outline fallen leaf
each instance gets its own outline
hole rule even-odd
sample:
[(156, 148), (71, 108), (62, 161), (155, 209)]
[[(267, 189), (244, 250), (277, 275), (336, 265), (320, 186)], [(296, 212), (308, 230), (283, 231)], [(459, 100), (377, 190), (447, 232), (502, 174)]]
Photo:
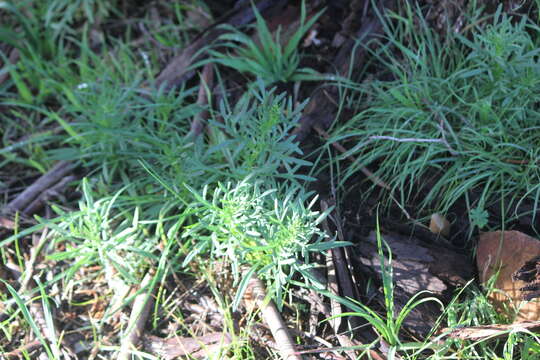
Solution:
[(498, 231), (494, 232), (487, 232), (480, 235), (477, 252), (477, 264), (480, 280), (483, 283), (487, 282), (498, 270), (499, 274), (494, 287), (502, 291), (495, 291), (490, 294), (490, 298), (495, 306), (501, 310), (505, 309), (505, 305), (511, 305), (519, 311), (516, 321), (527, 320), (531, 321), (540, 320), (540, 298), (529, 302), (522, 301), (523, 293), (519, 290), (527, 284), (524, 281), (512, 279), (512, 275), (517, 271), (528, 261), (533, 257), (540, 255), (540, 241), (518, 231)]
[(520, 269), (513, 274), (513, 281), (521, 280), (527, 283), (527, 285), (520, 289), (522, 292), (524, 300), (531, 300), (535, 298), (540, 298), (540, 256), (536, 256), (530, 260), (525, 263)]
[(439, 234), (445, 237), (448, 237), (450, 233), (450, 222), (442, 215), (437, 213), (433, 213), (435, 214), (432, 214), (429, 227), (432, 233)]

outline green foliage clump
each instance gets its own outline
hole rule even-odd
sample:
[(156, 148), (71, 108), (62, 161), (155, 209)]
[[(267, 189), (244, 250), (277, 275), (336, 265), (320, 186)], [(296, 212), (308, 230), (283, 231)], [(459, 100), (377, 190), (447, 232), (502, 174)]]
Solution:
[(216, 136), (211, 140), (208, 152), (220, 154), (214, 161), (225, 164), (227, 168), (227, 177), (241, 180), (248, 176), (254, 175), (258, 177), (279, 177), (288, 179), (292, 181), (310, 180), (299, 173), (300, 167), (312, 165), (301, 158), (302, 153), (294, 137), (290, 134), (299, 121), (304, 104), (293, 105), (292, 99), (287, 98), (285, 94), (276, 95), (274, 90), (265, 90), (263, 82), (257, 81), (258, 88), (251, 88), (231, 109), (227, 102), (222, 102), (220, 109), (221, 121), (210, 121), (212, 132)]
[(270, 295), (281, 308), (283, 292), (295, 274), (301, 274), (307, 279), (314, 280), (308, 271), (314, 266), (309, 255), (346, 244), (342, 242), (332, 241), (324, 241), (326, 235), (316, 227), (326, 215), (311, 210), (316, 198), (306, 205), (311, 195), (295, 187), (279, 186), (270, 179), (264, 182), (247, 179), (238, 183), (219, 184), (212, 193), (206, 186), (201, 195), (191, 188), (196, 201), (192, 204), (196, 220), (183, 235), (192, 243), (193, 249), (186, 258), (185, 263), (189, 262), (196, 256), (207, 252), (212, 259), (228, 261), (232, 267), (232, 273), (237, 281), (242, 277), (240, 288), (236, 297), (235, 304), (240, 300), (248, 281), (255, 272), (270, 284)]
[[(536, 95), (540, 90), (540, 67), (538, 44), (540, 29), (525, 18), (517, 22), (498, 12), (491, 23), (477, 28), (470, 39), (457, 33), (448, 32), (445, 41), (422, 20), (420, 12), (416, 15), (409, 9), (409, 17), (399, 17), (393, 26), (387, 23), (387, 39), (391, 45), (376, 55), (394, 81), (374, 81), (362, 88), (368, 100), (367, 107), (336, 133), (332, 141), (354, 141), (352, 148), (345, 156), (352, 155), (359, 157), (357, 164), (346, 171), (344, 181), (360, 169), (359, 165), (378, 164), (376, 174), (388, 184), (404, 205), (413, 200), (425, 208), (435, 207), (444, 213), (458, 200), (465, 200), (470, 209), (475, 208), (477, 214), (485, 214), (483, 210), (501, 200), (505, 201), (503, 207), (516, 209), (523, 200), (532, 200), (536, 211), (540, 198), (540, 183), (534, 180), (540, 178), (540, 143), (535, 133), (540, 127), (540, 117)], [(475, 221), (484, 225), (487, 221), (476, 216)], [(479, 195), (471, 198), (471, 190), (475, 190)]]
[(159, 171), (156, 167), (145, 166), (164, 188), (173, 194), (186, 205), (192, 221), (183, 236), (186, 240), (185, 247), (190, 250), (183, 265), (207, 255), (214, 261), (224, 260), (230, 264), (239, 288), (234, 304), (239, 302), (250, 277), (256, 273), (269, 282), (272, 296), (280, 307), (284, 292), (295, 275), (302, 275), (307, 281), (316, 282), (310, 271), (313, 265), (309, 254), (345, 245), (341, 242), (327, 240), (317, 226), (326, 215), (311, 210), (315, 200), (312, 194), (302, 190), (302, 182), (310, 178), (298, 173), (300, 168), (311, 164), (300, 159), (301, 152), (296, 141), (289, 134), (297, 122), (302, 106), (293, 109), (291, 100), (265, 89), (261, 81), (259, 89), (252, 88), (231, 109), (225, 101), (220, 106), (221, 121), (210, 121), (210, 139), (199, 138), (184, 149), (183, 166), (192, 175), (178, 183), (179, 178)]
[(260, 13), (253, 6), (256, 22), (257, 40), (253, 40), (251, 37), (231, 26), (222, 26), (228, 32), (220, 36), (218, 45), (237, 54), (224, 54), (220, 51), (209, 50), (212, 57), (211, 61), (232, 68), (242, 73), (248, 73), (255, 77), (260, 78), (268, 85), (279, 82), (306, 80), (311, 80), (318, 78), (316, 72), (308, 68), (298, 68), (300, 60), (298, 49), (304, 35), (316, 21), (323, 12), (319, 12), (306, 22), (306, 14), (305, 3), (302, 2), (300, 21), (298, 28), (285, 45), (282, 44), (281, 29), (277, 29), (275, 40)]

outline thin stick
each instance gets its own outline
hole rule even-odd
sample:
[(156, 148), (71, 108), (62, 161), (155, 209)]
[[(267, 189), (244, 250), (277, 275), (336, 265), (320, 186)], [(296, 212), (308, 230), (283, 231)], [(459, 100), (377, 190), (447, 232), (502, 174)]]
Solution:
[(144, 277), (141, 283), (140, 287), (142, 291), (139, 295), (137, 295), (133, 303), (132, 311), (128, 323), (128, 332), (122, 340), (120, 351), (117, 360), (127, 360), (131, 359), (131, 351), (134, 350), (144, 331), (145, 324), (153, 304), (153, 298), (151, 294), (151, 284), (153, 277), (153, 272), (148, 272)]
[(298, 353), (293, 340), (289, 333), (286, 325), (272, 300), (266, 298), (266, 293), (264, 285), (260, 279), (255, 276), (250, 279), (244, 298), (248, 309), (260, 308), (261, 316), (268, 326), (275, 340), (283, 360), (302, 360), (302, 357)]
[(23, 359), (25, 354), (29, 354), (35, 350), (41, 348), (42, 346), (41, 342), (38, 340), (33, 340), (10, 352), (5, 352), (7, 353), (0, 354), (0, 358), (5, 359), (13, 360), (18, 359)]
[[(338, 270), (338, 277), (340, 281), (334, 283), (341, 286), (343, 296), (351, 298), (358, 298), (356, 289), (353, 285), (350, 272), (348, 269), (348, 262), (343, 248), (339, 248), (330, 250), (331, 265)], [(351, 338), (339, 332), (339, 323), (330, 322), (331, 325), (342, 348), (350, 359), (356, 359), (357, 357), (353, 348), (364, 345), (359, 341)], [(336, 301), (331, 298), (331, 308), (333, 316), (341, 313), (341, 305)], [(334, 295), (339, 296), (339, 292), (337, 288), (331, 286), (330, 273), (329, 271), (328, 288)], [(331, 238), (331, 232), (326, 218), (322, 223), (323, 228)], [(339, 221), (334, 220), (338, 229), (338, 236), (339, 240), (344, 241)], [(380, 359), (379, 353), (372, 349), (368, 349), (373, 359)], [(321, 210), (328, 210), (328, 205), (324, 199), (321, 203)], [(359, 326), (353, 322), (357, 322), (355, 317), (350, 317), (351, 325), (355, 328)]]
[(5, 212), (10, 212), (23, 211), (27, 205), (28, 205), (35, 199), (39, 197), (41, 193), (48, 189), (69, 173), (73, 167), (72, 163), (65, 161), (60, 161), (48, 172), (43, 175), (13, 200), (2, 210)]
[(57, 183), (49, 189), (48, 189), (43, 192), (26, 207), (23, 211), (24, 214), (33, 214), (38, 212), (46, 203), (48, 201), (54, 197), (58, 197), (62, 194), (69, 183), (75, 181), (78, 177), (74, 175), (68, 175), (62, 179)]
[[(42, 260), (41, 252), (48, 239), (48, 228), (45, 227), (38, 242), (32, 247), (30, 260), (26, 262), (24, 273), (21, 272), (18, 266), (10, 263), (6, 264), (8, 269), (10, 269), (13, 275), (21, 285), (18, 291), (21, 296), (26, 300), (30, 300), (29, 311), (42, 334), (44, 338), (52, 344), (51, 349), (56, 359), (60, 357), (59, 349), (56, 343), (58, 336), (53, 322), (52, 329), (46, 320), (45, 312), (41, 303), (37, 301), (31, 301), (30, 298), (30, 289), (36, 288), (36, 284), (33, 278), (34, 270), (38, 261)], [(3, 312), (9, 312), (15, 303), (10, 303)], [(38, 340), (40, 347), (44, 345)], [(35, 345), (31, 348), (35, 349)], [(24, 346), (22, 349), (26, 349)]]
[[(331, 248), (326, 254), (327, 281), (327, 289), (332, 293), (337, 296), (339, 296), (338, 281), (337, 283), (336, 271), (332, 254)], [(335, 316), (341, 314), (341, 306), (335, 299), (331, 298), (330, 301), (330, 306), (331, 316)], [(337, 335), (339, 332), (339, 328), (341, 324), (341, 317), (336, 317), (329, 322), (331, 326), (334, 330)], [(332, 238), (332, 234), (329, 227), (327, 219), (325, 218), (322, 223), (322, 227), (328, 235), (328, 238)], [(328, 207), (326, 201), (322, 200), (320, 204), (322, 212), (327, 211)], [(343, 343), (342, 346), (346, 346)]]
[[(365, 167), (360, 167), (360, 171), (366, 175), (373, 183), (387, 190), (391, 190), (390, 186), (378, 177), (375, 174)], [(317, 132), (321, 136), (326, 140), (329, 140), (330, 137), (326, 131), (322, 129), (319, 125), (312, 126)], [(348, 151), (337, 141), (330, 144), (336, 148), (336, 149), (342, 153), (346, 153)], [(352, 162), (356, 162), (356, 159), (352, 156), (348, 156), (347, 159)]]

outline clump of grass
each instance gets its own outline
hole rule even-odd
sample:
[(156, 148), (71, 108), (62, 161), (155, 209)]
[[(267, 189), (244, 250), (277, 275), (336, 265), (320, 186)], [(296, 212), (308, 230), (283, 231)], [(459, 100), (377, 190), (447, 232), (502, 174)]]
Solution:
[[(192, 220), (183, 236), (190, 251), (185, 260), (184, 265), (207, 254), (214, 260), (226, 260), (230, 264), (239, 289), (233, 303), (237, 306), (252, 274), (256, 273), (268, 282), (272, 298), (281, 306), (284, 293), (293, 277), (301, 274), (307, 281), (315, 281), (309, 271), (313, 265), (310, 254), (346, 244), (338, 241), (322, 241), (324, 236), (317, 226), (327, 213), (319, 214), (312, 210), (314, 203), (313, 194), (302, 191), (302, 183), (311, 179), (299, 173), (300, 168), (311, 164), (300, 158), (301, 152), (293, 137), (288, 135), (298, 120), (303, 105), (293, 108), (291, 100), (282, 95), (275, 95), (275, 90), (267, 90), (262, 82), (258, 81), (259, 89), (253, 87), (232, 107), (224, 100), (220, 106), (221, 121), (209, 121), (209, 128), (211, 135), (207, 140), (199, 138), (185, 148), (184, 164), (193, 175), (187, 178), (175, 177), (147, 163), (142, 164), (164, 188), (184, 203), (190, 203), (188, 211)], [(249, 270), (242, 275), (246, 266)]]
[[(335, 316), (337, 317), (350, 316), (357, 316), (368, 322), (375, 330), (379, 336), (378, 342), (384, 341), (388, 347), (388, 357), (393, 358), (403, 351), (403, 355), (418, 349), (426, 349), (425, 345), (419, 342), (411, 343), (405, 343), (402, 339), (401, 329), (405, 318), (416, 308), (422, 304), (428, 302), (435, 302), (443, 308), (445, 307), (440, 300), (435, 297), (427, 296), (430, 291), (422, 291), (412, 296), (398, 313), (395, 304), (392, 259), (391, 250), (384, 240), (380, 233), (379, 225), (377, 220), (377, 225), (376, 232), (378, 255), (380, 263), (385, 308), (383, 314), (359, 302), (338, 298), (326, 292), (326, 295), (334, 298), (348, 307), (353, 311)], [(373, 343), (366, 347), (375, 346)]]
[(211, 61), (232, 68), (241, 73), (247, 73), (263, 80), (266, 85), (282, 82), (318, 79), (317, 73), (311, 68), (298, 68), (300, 60), (298, 49), (304, 35), (323, 13), (319, 12), (306, 21), (306, 10), (304, 1), (302, 1), (299, 27), (284, 46), (279, 27), (274, 38), (265, 21), (254, 5), (253, 10), (256, 17), (256, 26), (257, 40), (253, 40), (251, 37), (231, 26), (222, 26), (228, 32), (220, 36), (217, 45), (231, 52), (226, 54), (220, 51), (209, 50), (212, 57)]
[(500, 9), (494, 16), (492, 23), (476, 27), (470, 38), (449, 31), (444, 40), (424, 21), (420, 12), (414, 14), (411, 8), (407, 7), (407, 16), (394, 18), (394, 24), (386, 22), (386, 40), (392, 45), (375, 54), (393, 81), (374, 81), (361, 88), (369, 100), (365, 108), (344, 126), (335, 131), (332, 140), (350, 143), (350, 151), (342, 156), (355, 155), (359, 161), (346, 171), (343, 181), (359, 171), (360, 166), (378, 166), (376, 174), (387, 183), (405, 206), (413, 201), (423, 209), (434, 208), (446, 213), (456, 201), (466, 201), (469, 210), (476, 209), (478, 223), (485, 223), (485, 209), (504, 199), (506, 208), (516, 209), (522, 201), (532, 201), (534, 218), (540, 199), (540, 184), (531, 180), (540, 178), (540, 143), (535, 133), (540, 125), (540, 116), (535, 95), (540, 89), (540, 63), (538, 59), (538, 39), (540, 29), (525, 18), (517, 21), (501, 13)]

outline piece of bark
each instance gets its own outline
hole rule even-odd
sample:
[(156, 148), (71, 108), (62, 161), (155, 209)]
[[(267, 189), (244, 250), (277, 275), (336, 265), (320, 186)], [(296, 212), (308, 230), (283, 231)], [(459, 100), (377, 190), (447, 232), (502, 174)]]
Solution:
[[(423, 243), (417, 239), (397, 234), (383, 234), (381, 235), (392, 251), (392, 259), (395, 283), (411, 296), (422, 290), (427, 290), (438, 296), (447, 296), (451, 287), (465, 284), (474, 274), (472, 263), (465, 254), (461, 254), (451, 249), (444, 248), (440, 246)], [(379, 256), (377, 252), (377, 245), (376, 234), (373, 230), (366, 239), (358, 245), (357, 249), (360, 253), (363, 264), (372, 268), (381, 275)]]
[[(473, 277), (473, 266), (466, 256), (453, 250), (434, 245), (423, 243), (417, 239), (397, 234), (383, 234), (382, 237), (391, 250), (392, 254), (392, 266), (394, 286), (394, 295), (397, 311), (401, 310), (408, 300), (418, 292), (426, 290), (433, 296), (440, 298), (451, 298), (453, 286), (465, 284), (467, 280)], [(424, 336), (431, 331), (440, 313), (439, 306), (433, 302), (428, 302), (413, 310), (403, 323), (406, 328), (417, 336)], [(382, 277), (382, 271), (377, 246), (376, 232), (372, 231), (369, 236), (359, 243), (356, 249), (360, 263), (380, 281)], [(389, 266), (387, 257), (384, 266)], [(382, 293), (378, 298), (383, 300)]]
[[(477, 249), (477, 266), (481, 283), (487, 282), (498, 271), (498, 276), (493, 286), (501, 291), (492, 291), (489, 296), (495, 306), (502, 311), (510, 305), (519, 310), (516, 320), (540, 320), (540, 299), (536, 299), (523, 304), (521, 288), (527, 287), (527, 283), (513, 276), (525, 264), (533, 257), (540, 256), (540, 241), (518, 231), (498, 231), (482, 233), (480, 236)], [(507, 314), (511, 317), (515, 314)]]
[(215, 358), (215, 355), (219, 353), (221, 349), (231, 343), (231, 338), (228, 334), (220, 333), (211, 333), (203, 336), (195, 337), (175, 337), (168, 339), (163, 339), (156, 336), (149, 335), (144, 337), (143, 342), (145, 351), (151, 354), (161, 356), (163, 359), (170, 360), (188, 357), (197, 359), (208, 358)]

